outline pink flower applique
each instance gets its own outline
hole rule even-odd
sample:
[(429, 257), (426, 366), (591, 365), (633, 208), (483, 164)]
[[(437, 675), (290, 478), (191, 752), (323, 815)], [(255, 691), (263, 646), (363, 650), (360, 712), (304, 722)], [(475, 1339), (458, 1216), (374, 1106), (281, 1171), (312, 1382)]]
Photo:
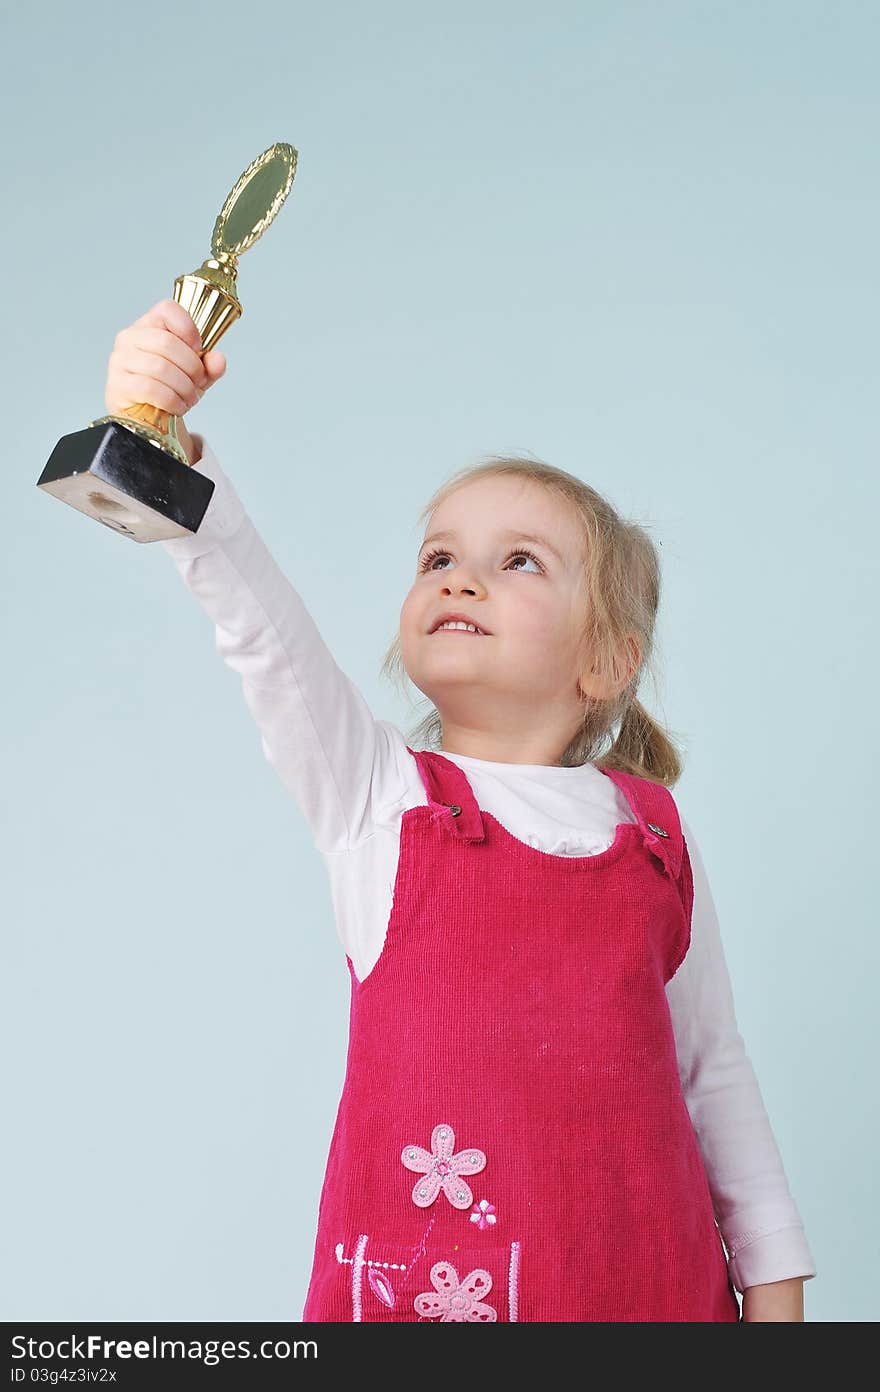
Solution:
[(471, 1271), (463, 1280), (459, 1280), (457, 1270), (451, 1263), (441, 1261), (432, 1265), (430, 1277), (435, 1290), (421, 1293), (414, 1299), (414, 1309), (425, 1318), (439, 1318), (441, 1322), (497, 1322), (497, 1310), (482, 1299), (492, 1288), (492, 1279), (487, 1270), (477, 1268)]
[(470, 1220), (478, 1225), (481, 1231), (497, 1222), (495, 1207), (484, 1198), (479, 1203), (474, 1205), (470, 1216)]
[(405, 1146), (400, 1156), (405, 1167), (425, 1177), (416, 1181), (412, 1193), (413, 1202), (418, 1206), (425, 1207), (433, 1203), (442, 1188), (453, 1207), (464, 1210), (473, 1204), (473, 1193), (462, 1176), (475, 1174), (486, 1166), (485, 1153), (475, 1148), (467, 1148), (453, 1155), (455, 1138), (453, 1128), (447, 1124), (439, 1123), (432, 1131), (430, 1152), (417, 1145)]

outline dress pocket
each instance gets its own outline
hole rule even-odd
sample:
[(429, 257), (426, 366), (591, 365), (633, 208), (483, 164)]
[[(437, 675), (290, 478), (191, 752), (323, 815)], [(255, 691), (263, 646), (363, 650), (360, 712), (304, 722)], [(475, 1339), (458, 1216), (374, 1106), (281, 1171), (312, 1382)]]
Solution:
[(480, 1242), (476, 1234), (464, 1241), (428, 1241), (413, 1255), (399, 1245), (361, 1233), (349, 1250), (341, 1243), (337, 1244), (335, 1255), (342, 1279), (350, 1291), (350, 1319), (356, 1322), (466, 1322), (483, 1323), (517, 1321), (520, 1287), (521, 1243), (516, 1240), (501, 1244), (495, 1236), (486, 1244)]

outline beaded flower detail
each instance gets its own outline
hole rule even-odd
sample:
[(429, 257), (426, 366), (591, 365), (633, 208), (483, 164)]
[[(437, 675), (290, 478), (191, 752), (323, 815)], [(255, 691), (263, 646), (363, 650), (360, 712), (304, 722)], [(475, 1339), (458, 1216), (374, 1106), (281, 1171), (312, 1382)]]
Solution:
[(432, 1266), (430, 1276), (434, 1290), (421, 1293), (414, 1299), (414, 1309), (425, 1318), (439, 1318), (440, 1322), (497, 1322), (497, 1310), (482, 1299), (492, 1288), (492, 1278), (486, 1269), (474, 1269), (460, 1281), (456, 1268), (451, 1263), (440, 1261)]
[(480, 1230), (484, 1230), (497, 1222), (495, 1207), (485, 1199), (481, 1199), (479, 1203), (474, 1205), (470, 1216), (471, 1222), (477, 1224)]
[(455, 1133), (448, 1124), (440, 1123), (432, 1131), (430, 1152), (420, 1146), (406, 1145), (401, 1154), (401, 1160), (405, 1167), (423, 1177), (416, 1181), (412, 1193), (413, 1202), (420, 1207), (427, 1207), (435, 1201), (442, 1189), (452, 1206), (458, 1209), (468, 1209), (473, 1203), (472, 1191), (462, 1176), (478, 1173), (486, 1166), (486, 1154), (477, 1148), (467, 1148), (454, 1154)]

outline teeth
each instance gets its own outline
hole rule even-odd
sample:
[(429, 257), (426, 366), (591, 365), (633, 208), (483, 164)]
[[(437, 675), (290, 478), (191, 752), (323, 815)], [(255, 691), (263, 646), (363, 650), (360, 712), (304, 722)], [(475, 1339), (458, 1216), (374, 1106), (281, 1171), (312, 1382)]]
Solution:
[(480, 632), (476, 626), (462, 621), (447, 621), (440, 625), (437, 631), (441, 629), (459, 629), (471, 632)]

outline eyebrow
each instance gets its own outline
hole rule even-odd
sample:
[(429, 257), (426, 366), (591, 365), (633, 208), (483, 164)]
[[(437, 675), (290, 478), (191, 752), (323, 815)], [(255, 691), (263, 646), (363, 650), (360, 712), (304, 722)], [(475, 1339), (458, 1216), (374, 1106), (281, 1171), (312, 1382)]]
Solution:
[[(556, 547), (545, 538), (517, 530), (511, 529), (498, 534), (506, 538), (519, 540), (546, 547), (562, 565), (565, 565), (565, 559)], [(445, 539), (452, 538), (457, 534), (452, 530), (443, 530), (426, 537), (419, 549), (420, 553), (429, 542)]]

